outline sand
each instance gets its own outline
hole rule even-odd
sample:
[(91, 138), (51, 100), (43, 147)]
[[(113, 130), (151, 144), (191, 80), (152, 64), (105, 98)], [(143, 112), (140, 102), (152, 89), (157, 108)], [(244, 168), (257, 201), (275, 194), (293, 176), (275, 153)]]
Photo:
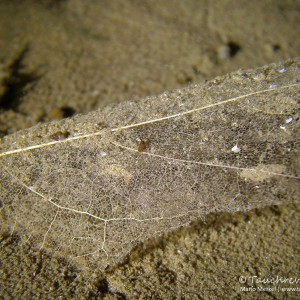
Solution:
[[(27, 128), (39, 122), (45, 122), (100, 108), (110, 103), (140, 98), (196, 83), (242, 68), (252, 68), (299, 55), (300, 43), (299, 37), (300, 29), (299, 25), (300, 5), (298, 1), (147, 1), (91, 1), (68, 0), (20, 1), (0, 1), (0, 135), (4, 136), (17, 130)], [(64, 259), (50, 256), (45, 252), (36, 251), (27, 243), (21, 244), (17, 235), (1, 235), (0, 296), (5, 299), (251, 299), (297, 299), (300, 292), (272, 291), (274, 285), (262, 284), (256, 279), (279, 277), (286, 278), (300, 278), (299, 267), (300, 246), (299, 233), (300, 205), (289, 204), (285, 206), (273, 207), (232, 215), (223, 213), (210, 215), (205, 219), (140, 246), (119, 266), (113, 266), (103, 273), (96, 271), (88, 278)], [(276, 286), (300, 287), (300, 283)], [(266, 290), (252, 290), (262, 285)]]

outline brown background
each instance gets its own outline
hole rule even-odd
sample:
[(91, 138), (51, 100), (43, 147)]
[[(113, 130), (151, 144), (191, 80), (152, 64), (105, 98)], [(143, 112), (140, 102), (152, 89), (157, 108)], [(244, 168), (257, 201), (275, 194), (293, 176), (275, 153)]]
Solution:
[[(1, 136), (34, 124), (93, 110), (113, 102), (139, 98), (195, 83), (241, 68), (251, 68), (299, 55), (300, 43), (299, 35), (300, 1), (208, 1), (193, 0), (151, 1), (134, 0), (112, 1), (79, 0), (9, 1), (1, 0), (0, 5), (0, 130)], [(50, 258), (46, 253), (36, 252), (27, 244), (21, 245), (17, 236), (1, 236), (1, 249), (0, 295), (6, 299), (212, 299), (220, 298), (251, 299), (286, 299), (299, 297), (299, 293), (254, 292), (240, 292), (239, 276), (284, 277), (300, 277), (300, 244), (299, 231), (300, 207), (295, 205), (262, 209), (245, 214), (223, 214), (211, 215), (205, 220), (143, 245), (134, 251), (123, 265), (111, 269), (100, 276), (96, 269), (91, 279), (86, 277), (62, 259)]]

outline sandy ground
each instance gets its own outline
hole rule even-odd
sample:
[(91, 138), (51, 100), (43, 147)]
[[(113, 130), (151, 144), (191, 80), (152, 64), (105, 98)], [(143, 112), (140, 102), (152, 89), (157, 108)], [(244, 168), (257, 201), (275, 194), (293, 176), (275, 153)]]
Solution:
[[(182, 1), (92, 1), (69, 0), (19, 1), (0, 1), (0, 136), (43, 122), (65, 117), (103, 107), (108, 103), (139, 98), (195, 83), (241, 68), (250, 68), (296, 56), (300, 53), (299, 25), (300, 1), (198, 1), (194, 0)], [(65, 261), (34, 250), (27, 244), (20, 244), (17, 236), (1, 236), (1, 258), (0, 295), (5, 299), (228, 299), (299, 299), (300, 292), (256, 291), (242, 291), (241, 286), (256, 287), (258, 283), (249, 281), (252, 275), (260, 278), (283, 277), (300, 277), (300, 240), (299, 233), (300, 205), (287, 205), (231, 215), (227, 214), (210, 215), (204, 220), (142, 245), (132, 253), (122, 265), (112, 268), (101, 274), (96, 270), (89, 279)], [(239, 283), (240, 276), (247, 276), (247, 284)]]

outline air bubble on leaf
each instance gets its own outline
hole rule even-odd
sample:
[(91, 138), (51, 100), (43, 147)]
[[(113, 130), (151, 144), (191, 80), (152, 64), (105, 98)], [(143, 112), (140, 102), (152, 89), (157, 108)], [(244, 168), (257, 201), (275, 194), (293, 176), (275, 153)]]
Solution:
[(281, 125), (280, 128), (284, 130), (286, 130), (286, 126), (285, 125)]
[(76, 132), (72, 135), (75, 137), (78, 136), (82, 136), (84, 134), (81, 132)]
[(107, 156), (107, 153), (103, 151), (101, 151), (100, 154), (101, 157), (103, 157)]
[(231, 151), (235, 153), (241, 152), (239, 151), (241, 150), (237, 144), (233, 147), (232, 147)]
[(283, 73), (287, 71), (285, 68), (282, 68), (278, 70), (279, 73)]

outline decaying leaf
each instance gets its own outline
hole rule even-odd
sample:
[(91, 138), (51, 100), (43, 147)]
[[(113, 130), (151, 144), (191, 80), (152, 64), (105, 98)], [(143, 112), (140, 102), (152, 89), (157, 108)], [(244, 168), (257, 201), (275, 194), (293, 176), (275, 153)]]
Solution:
[[(246, 72), (238, 72), (198, 85), (152, 97), (136, 102), (127, 102), (85, 115), (78, 115), (72, 118), (41, 125), (8, 136), (2, 141), (0, 159), (0, 184), (2, 221), (36, 247), (102, 268), (120, 261), (137, 243), (186, 224), (197, 218), (216, 211), (240, 211), (273, 204), (280, 204), (300, 200), (300, 136), (299, 59)], [(51, 138), (58, 132), (69, 132), (64, 138)], [(107, 124), (101, 131), (98, 124)]]

